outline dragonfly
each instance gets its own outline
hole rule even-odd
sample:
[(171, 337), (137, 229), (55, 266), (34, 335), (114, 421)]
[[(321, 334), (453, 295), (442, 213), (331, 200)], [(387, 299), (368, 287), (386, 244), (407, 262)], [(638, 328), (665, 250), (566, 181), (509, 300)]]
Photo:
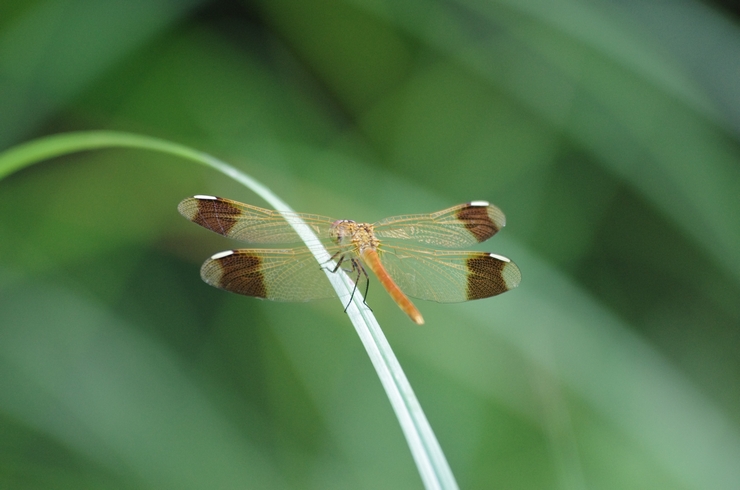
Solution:
[(492, 253), (472, 251), (438, 250), (434, 247), (453, 249), (482, 242), (490, 238), (505, 225), (505, 215), (499, 208), (484, 201), (473, 201), (429, 214), (413, 214), (390, 217), (371, 224), (304, 213), (280, 212), (210, 195), (196, 195), (180, 202), (177, 209), (187, 219), (220, 235), (253, 244), (294, 244), (303, 242), (289, 222), (297, 218), (309, 226), (331, 255), (334, 266), (319, 265), (307, 246), (292, 248), (256, 248), (229, 250), (215, 254), (205, 261), (200, 270), (201, 277), (208, 284), (227, 291), (268, 300), (296, 302), (338, 297), (323, 269), (348, 272), (354, 283), (353, 296), (358, 289), (367, 297), (370, 270), (400, 308), (417, 324), (424, 324), (424, 318), (408, 297), (444, 303), (455, 303), (495, 296), (518, 286), (522, 277), (519, 268), (508, 258)]

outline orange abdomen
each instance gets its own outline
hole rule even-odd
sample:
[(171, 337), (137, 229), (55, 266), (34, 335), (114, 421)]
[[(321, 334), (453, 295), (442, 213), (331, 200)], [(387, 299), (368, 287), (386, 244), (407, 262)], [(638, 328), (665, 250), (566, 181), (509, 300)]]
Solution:
[(416, 323), (420, 325), (424, 323), (424, 319), (419, 311), (406, 295), (403, 293), (390, 276), (383, 265), (378, 255), (376, 250), (367, 248), (360, 254), (366, 264), (373, 272), (391, 297), (406, 314)]

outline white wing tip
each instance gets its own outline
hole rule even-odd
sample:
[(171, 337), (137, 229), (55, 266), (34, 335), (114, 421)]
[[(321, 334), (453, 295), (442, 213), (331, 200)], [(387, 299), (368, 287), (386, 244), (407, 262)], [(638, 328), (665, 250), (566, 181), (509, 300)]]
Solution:
[(490, 203), (486, 201), (480, 200), (476, 201), (473, 201), (469, 203), (470, 206), (477, 207), (486, 207), (490, 205)]
[(225, 251), (219, 252), (211, 256), (211, 260), (217, 260), (231, 255), (234, 254), (234, 250), (229, 250)]
[(218, 198), (214, 196), (206, 195), (194, 195), (196, 196), (192, 196), (196, 199), (215, 200), (219, 199)]
[(499, 255), (493, 253), (489, 253), (488, 255), (496, 259), (500, 260), (504, 262), (512, 262), (507, 257)]

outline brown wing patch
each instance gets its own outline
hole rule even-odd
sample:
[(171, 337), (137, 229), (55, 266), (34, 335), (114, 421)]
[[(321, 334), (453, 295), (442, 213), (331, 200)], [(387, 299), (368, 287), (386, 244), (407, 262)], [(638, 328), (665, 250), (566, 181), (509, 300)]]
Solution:
[(261, 298), (267, 298), (267, 291), (262, 270), (262, 258), (240, 251), (236, 253), (232, 251), (218, 253), (204, 263), (201, 269), (201, 277), (207, 283), (213, 286), (240, 294)]
[(228, 200), (207, 196), (197, 196), (194, 198), (189, 198), (182, 201), (178, 207), (179, 212), (188, 219), (197, 224), (222, 235), (227, 236), (234, 225), (242, 214), (242, 211)]
[(468, 231), (473, 235), (478, 242), (482, 242), (490, 238), (502, 228), (505, 224), (505, 216), (498, 208), (483, 201), (469, 203), (456, 212), (456, 218), (460, 220)]
[(518, 286), (521, 279), (521, 274), (517, 266), (512, 262), (507, 259), (491, 254), (483, 255), (467, 259), (466, 263), (468, 270), (467, 299), (471, 300), (485, 298), (503, 293)]

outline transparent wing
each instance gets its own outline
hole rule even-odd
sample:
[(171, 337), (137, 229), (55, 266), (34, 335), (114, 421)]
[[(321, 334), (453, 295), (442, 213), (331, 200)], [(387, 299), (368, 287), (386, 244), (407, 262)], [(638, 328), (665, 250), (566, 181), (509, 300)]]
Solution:
[(484, 201), (475, 201), (456, 206), (431, 214), (421, 214), (397, 216), (384, 219), (374, 224), (374, 230), (377, 237), (382, 238), (404, 239), (447, 248), (454, 248), (473, 244), (485, 241), (501, 229), (505, 224), (505, 216), (500, 209)]
[(404, 293), (415, 298), (443, 303), (452, 303), (484, 298), (496, 295), (517, 287), (521, 279), (521, 274), (517, 266), (507, 258), (493, 254), (482, 252), (441, 251), (422, 249), (412, 249), (401, 247), (381, 247), (380, 252), (381, 261), (390, 276)]
[[(250, 243), (297, 243), (302, 241), (281, 213), (227, 199), (210, 196), (196, 196), (182, 200), (178, 206), (178, 211), (189, 220), (221, 235)], [(286, 213), (286, 215), (298, 217), (306, 223), (320, 239), (328, 239), (333, 219), (318, 215), (299, 213)]]
[[(331, 285), (322, 269), (308, 249), (297, 248), (293, 249), (239, 249), (219, 253), (206, 260), (201, 268), (201, 277), (207, 283), (218, 288), (244, 295), (279, 301), (298, 302), (337, 297), (336, 292)], [(357, 285), (361, 293), (365, 292), (367, 278), (356, 269), (346, 270), (354, 280), (359, 281)], [(352, 262), (345, 260), (341, 267), (351, 267)]]

